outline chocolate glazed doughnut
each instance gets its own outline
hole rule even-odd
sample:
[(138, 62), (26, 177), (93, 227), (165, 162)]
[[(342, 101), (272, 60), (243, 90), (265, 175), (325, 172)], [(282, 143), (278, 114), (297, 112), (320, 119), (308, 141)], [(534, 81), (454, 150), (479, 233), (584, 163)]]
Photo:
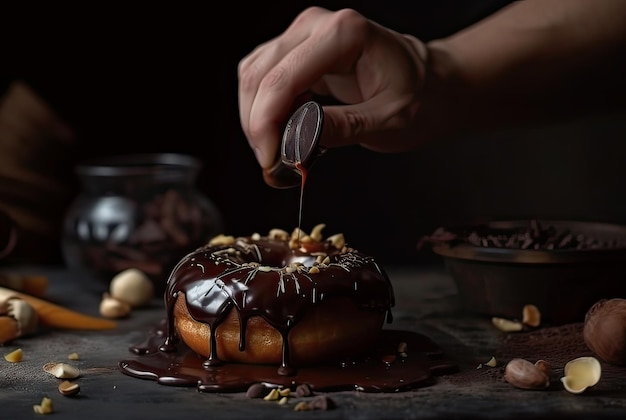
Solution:
[(207, 358), (203, 365), (207, 368), (227, 362), (278, 364), (280, 375), (294, 375), (298, 366), (327, 362), (363, 353), (375, 342), (385, 321), (392, 323), (391, 309), (395, 304), (393, 291), (389, 278), (373, 258), (345, 245), (344, 236), (339, 234), (323, 239), (321, 232), (325, 225), (319, 224), (307, 236), (297, 228), (291, 233), (275, 228), (266, 236), (255, 234), (248, 237), (217, 236), (206, 245), (190, 253), (179, 262), (170, 275), (164, 297), (168, 322), (166, 339), (159, 350), (167, 352), (175, 351), (176, 344), (180, 339), (195, 352)]

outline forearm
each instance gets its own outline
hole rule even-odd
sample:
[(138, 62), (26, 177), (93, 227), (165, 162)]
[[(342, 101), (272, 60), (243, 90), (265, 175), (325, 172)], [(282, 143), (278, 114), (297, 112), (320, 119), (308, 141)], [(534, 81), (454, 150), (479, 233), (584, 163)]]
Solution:
[(612, 100), (619, 100), (626, 88), (625, 78), (626, 70), (626, 1), (616, 0), (593, 1), (585, 0), (521, 0), (487, 19), (448, 38), (434, 41), (428, 44), (429, 55), (423, 121), (427, 120), (431, 131), (444, 124), (451, 130), (492, 127), (520, 122), (547, 120), (610, 105)]

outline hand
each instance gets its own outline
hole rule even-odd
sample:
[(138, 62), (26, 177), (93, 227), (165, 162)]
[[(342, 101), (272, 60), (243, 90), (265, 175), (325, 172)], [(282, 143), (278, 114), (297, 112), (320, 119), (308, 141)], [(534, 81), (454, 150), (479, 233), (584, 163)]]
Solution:
[(359, 143), (373, 150), (391, 152), (411, 149), (417, 145), (418, 137), (414, 135), (415, 116), (419, 107), (426, 66), (426, 46), (414, 37), (395, 32), (367, 19), (354, 10), (346, 9), (334, 12), (316, 7), (304, 10), (281, 35), (259, 46), (241, 61), (238, 68), (240, 117), (243, 130), (262, 168), (269, 168), (275, 161), (284, 125), (303, 95), (312, 94), (330, 96), (343, 105), (324, 106), (325, 122), (320, 144), (328, 148)]

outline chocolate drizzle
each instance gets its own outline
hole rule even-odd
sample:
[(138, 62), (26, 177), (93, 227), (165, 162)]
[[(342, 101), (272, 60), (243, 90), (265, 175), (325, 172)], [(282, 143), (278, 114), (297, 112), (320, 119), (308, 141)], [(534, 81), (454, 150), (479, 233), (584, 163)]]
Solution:
[[(163, 352), (174, 352), (179, 338), (176, 333), (173, 312), (176, 301), (180, 293), (184, 293), (188, 311), (192, 318), (210, 327), (210, 342), (208, 359), (202, 365), (208, 369), (224, 364), (217, 350), (215, 331), (232, 310), (236, 311), (240, 326), (239, 351), (245, 351), (247, 321), (252, 317), (259, 316), (280, 333), (282, 340), (282, 360), (278, 371), (279, 375), (290, 376), (297, 372), (292, 364), (288, 337), (290, 332), (303, 318), (311, 308), (330, 298), (351, 298), (362, 311), (384, 312), (387, 324), (392, 322), (391, 309), (395, 303), (392, 286), (386, 274), (374, 259), (350, 248), (337, 249), (330, 241), (314, 243), (315, 249), (291, 248), (287, 240), (264, 236), (237, 238), (229, 243), (201, 247), (183, 258), (174, 269), (169, 278), (164, 297), (167, 314), (167, 329), (164, 342), (158, 349)], [(319, 262), (320, 255), (326, 258), (324, 262)]]

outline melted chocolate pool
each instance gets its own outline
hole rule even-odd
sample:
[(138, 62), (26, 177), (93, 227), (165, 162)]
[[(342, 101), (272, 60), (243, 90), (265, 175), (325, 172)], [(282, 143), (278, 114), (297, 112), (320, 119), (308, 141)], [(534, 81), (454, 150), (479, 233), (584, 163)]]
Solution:
[[(288, 237), (254, 235), (250, 237), (223, 237), (191, 253), (181, 260), (170, 276), (164, 297), (167, 316), (162, 325), (149, 336), (146, 342), (130, 349), (136, 356), (118, 363), (122, 372), (135, 377), (155, 380), (162, 384), (180, 386), (197, 386), (200, 391), (243, 391), (256, 382), (288, 387), (306, 384), (317, 390), (354, 390), (392, 392), (409, 389), (432, 383), (434, 373), (454, 371), (457, 367), (442, 359), (442, 351), (429, 339), (417, 333), (383, 329), (374, 345), (360, 353), (358, 358), (344, 358), (338, 353), (335, 359), (340, 361), (297, 365), (292, 362), (288, 336), (293, 328), (317, 305), (326, 300), (337, 297), (350, 300), (364, 313), (372, 312), (384, 316), (388, 323), (392, 322), (391, 308), (394, 304), (394, 294), (389, 278), (373, 258), (334, 240), (301, 242), (299, 247), (290, 246)], [(282, 336), (282, 361), (279, 368), (274, 365), (232, 363), (222, 359), (216, 349), (216, 330), (233, 310), (239, 320), (239, 351), (245, 351), (247, 321), (253, 317), (261, 317)], [(185, 303), (192, 318), (210, 327), (208, 358), (189, 348), (177, 334), (173, 312), (175, 303), (182, 292), (185, 297)]]
[[(399, 392), (434, 384), (434, 375), (453, 373), (459, 370), (455, 364), (445, 359), (442, 350), (428, 337), (414, 332), (383, 329), (375, 346), (359, 359), (343, 360), (332, 364), (300, 367), (294, 376), (279, 375), (275, 366), (228, 363), (218, 366), (206, 366), (205, 359), (181, 343), (177, 352), (166, 352), (159, 350), (164, 338), (164, 323), (149, 335), (146, 341), (130, 348), (134, 356), (119, 362), (121, 372), (133, 377), (154, 380), (163, 385), (196, 387), (201, 392), (245, 392), (252, 384), (263, 383), (271, 387), (295, 387), (301, 384), (307, 384), (315, 391), (330, 391), (357, 390), (367, 392)], [(406, 352), (399, 351), (400, 343), (406, 343)]]

